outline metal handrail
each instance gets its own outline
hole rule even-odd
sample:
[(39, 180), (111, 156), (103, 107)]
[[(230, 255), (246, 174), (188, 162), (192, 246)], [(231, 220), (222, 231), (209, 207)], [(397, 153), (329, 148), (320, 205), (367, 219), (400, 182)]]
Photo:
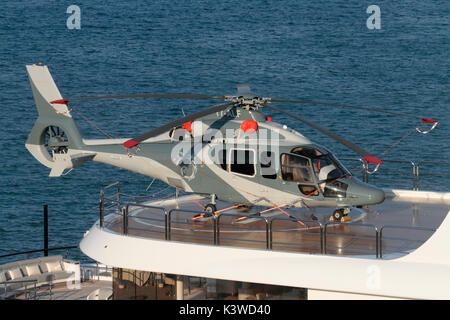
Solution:
[[(412, 174), (413, 184), (413, 190), (418, 190), (417, 180), (418, 174), (418, 170), (416, 170), (416, 167), (419, 167), (413, 161), (407, 160), (384, 159), (380, 159), (384, 162), (391, 163), (407, 163), (412, 165), (412, 170), (413, 170)], [(377, 170), (370, 172), (368, 170), (368, 165), (366, 161), (364, 159), (360, 158), (339, 158), (339, 160), (352, 161), (359, 161), (362, 163), (363, 167), (363, 182), (368, 183), (369, 179), (368, 178), (370, 174), (374, 174)]]
[(368, 175), (367, 171), (368, 167), (367, 168), (367, 163), (364, 159), (360, 158), (339, 158), (339, 160), (354, 161), (360, 161), (362, 163), (363, 169), (363, 182), (368, 182)]
[[(104, 215), (105, 209), (104, 207), (105, 203), (105, 199), (106, 200), (110, 202), (116, 202), (118, 207), (118, 210), (120, 213), (121, 209), (121, 185), (119, 181), (110, 184), (104, 187), (100, 190), (100, 201), (99, 205), (100, 217), (100, 227), (103, 228), (104, 226)], [(117, 186), (117, 192), (113, 196), (117, 196), (117, 200), (114, 200), (108, 197), (105, 197), (105, 190), (112, 188), (112, 187)]]
[[(174, 208), (176, 209), (172, 209), (168, 212), (167, 219), (167, 228), (166, 226), (167, 231), (167, 235), (166, 240), (171, 240), (171, 220), (172, 212), (176, 212), (191, 213), (195, 214), (204, 213), (204, 211), (199, 211), (183, 209), (178, 209)], [(218, 218), (214, 214), (213, 220), (214, 218), (213, 229), (213, 233), (214, 245), (216, 245), (217, 241), (217, 233), (215, 220)]]
[(419, 173), (419, 169), (422, 164), (430, 164), (443, 165), (450, 166), (450, 162), (434, 161), (419, 161), (417, 165), (417, 170), (416, 174), (417, 176), (417, 189), (413, 189), (415, 190), (419, 190), (419, 177), (420, 177)]
[(431, 231), (435, 232), (436, 230), (436, 228), (423, 227), (417, 226), (402, 226), (388, 225), (384, 225), (386, 226), (382, 226), (379, 231), (379, 236), (378, 238), (379, 244), (378, 246), (380, 251), (379, 253), (379, 257), (381, 260), (382, 256), (382, 239), (383, 231), (385, 228), (398, 229), (417, 230), (426, 231)]
[(270, 248), (272, 251), (273, 243), (273, 222), (276, 221), (283, 221), (300, 222), (305, 224), (306, 230), (310, 228), (306, 225), (306, 223), (311, 222), (317, 224), (319, 227), (320, 231), (319, 235), (320, 239), (320, 251), (322, 255), (324, 253), (323, 238), (323, 225), (320, 221), (314, 220), (304, 220), (297, 218), (290, 218), (280, 217), (278, 218), (272, 218), (271, 217), (269, 226), (270, 232)]
[(380, 254), (379, 241), (379, 232), (378, 227), (372, 224), (366, 224), (354, 223), (342, 222), (330, 221), (326, 223), (325, 222), (323, 235), (324, 239), (324, 254), (327, 254), (327, 227), (330, 225), (348, 225), (362, 227), (370, 227), (374, 228), (375, 232), (376, 253), (376, 258), (379, 258)]
[[(28, 299), (29, 294), (28, 293), (28, 283), (33, 283), (34, 285), (34, 290), (36, 293), (37, 289), (36, 291), (38, 280), (36, 279), (31, 279), (27, 280), (13, 280), (2, 282), (0, 282), (0, 285), (5, 285), (17, 283), (22, 284), (22, 283), (25, 284), (24, 289), (24, 290), (20, 292), (26, 293), (25, 294), (25, 298)], [(14, 297), (18, 296), (17, 295), (16, 291), (14, 294)], [(6, 293), (6, 286), (5, 288), (5, 295)], [(36, 299), (36, 294), (35, 297)]]
[[(270, 219), (252, 214), (243, 214), (227, 213), (223, 212), (216, 216), (213, 216), (214, 221), (213, 225), (214, 239), (214, 245), (220, 245), (220, 223), (221, 217), (225, 216), (244, 217), (265, 220), (266, 229), (266, 249), (272, 250), (273, 246), (273, 223), (278, 220), (292, 221), (296, 221), (304, 223), (312, 223), (317, 224), (320, 230), (320, 254), (327, 254), (327, 249), (328, 225), (348, 225), (362, 227), (369, 227), (373, 228), (375, 232), (376, 252), (376, 258), (382, 258), (382, 230), (385, 228), (398, 228), (422, 230), (434, 231), (437, 229), (421, 227), (393, 226), (384, 226), (380, 228), (371, 224), (363, 224), (339, 222), (328, 222), (324, 224), (315, 220), (307, 220), (287, 218), (270, 218)], [(143, 208), (148, 208), (161, 210), (164, 214), (165, 218), (165, 230), (164, 232), (166, 240), (171, 240), (171, 235), (172, 213), (179, 212), (193, 213), (198, 214), (200, 211), (182, 209), (172, 209), (168, 211), (163, 207), (146, 205), (138, 202), (126, 202), (123, 208), (120, 196), (125, 194), (120, 194), (120, 183), (116, 182), (107, 186), (101, 190), (100, 211), (100, 227), (104, 228), (105, 200), (117, 204), (120, 209), (118, 214), (122, 216), (123, 234), (128, 234), (129, 208), (133, 206)], [(441, 164), (450, 165), (450, 162), (426, 161), (421, 161), (417, 163), (407, 160), (399, 160), (383, 159), (384, 162), (399, 163), (406, 163), (411, 165), (412, 169), (412, 179), (413, 190), (419, 190), (419, 167), (424, 164)], [(364, 174), (363, 181), (368, 182), (367, 164), (364, 159), (358, 158), (339, 158), (343, 160), (360, 161), (364, 169)], [(113, 196), (117, 196), (117, 200), (104, 196), (104, 190), (112, 187), (118, 185), (118, 192)]]
[(155, 209), (163, 211), (165, 218), (165, 238), (167, 241), (168, 233), (168, 222), (167, 224), (168, 214), (166, 208), (162, 207), (146, 205), (137, 203), (126, 203), (128, 204), (124, 207), (122, 211), (123, 215), (123, 232), (125, 235), (128, 234), (128, 221), (129, 207), (137, 207), (142, 208)]
[[(235, 217), (244, 217), (264, 220), (266, 237), (265, 241), (267, 250), (273, 250), (273, 223), (276, 221), (282, 221), (301, 222), (305, 224), (305, 230), (311, 228), (305, 223), (314, 223), (319, 227), (320, 249), (320, 254), (327, 254), (327, 249), (328, 225), (346, 225), (360, 227), (369, 227), (374, 229), (375, 233), (375, 240), (376, 250), (375, 255), (377, 259), (382, 259), (382, 240), (383, 230), (387, 228), (409, 229), (413, 230), (436, 231), (436, 228), (386, 225), (380, 228), (372, 224), (367, 224), (329, 221), (324, 224), (316, 220), (304, 220), (297, 218), (270, 218), (249, 214), (239, 214), (223, 212), (216, 216), (212, 216), (213, 221), (214, 245), (220, 245), (220, 222), (221, 218), (226, 216)], [(165, 240), (171, 241), (171, 221), (172, 213), (176, 212), (193, 213), (199, 214), (199, 211), (180, 209), (172, 209), (168, 211), (163, 207), (146, 205), (137, 203), (128, 203), (123, 209), (123, 234), (128, 235), (128, 219), (129, 207), (147, 208), (160, 210), (164, 213), (165, 229)], [(61, 248), (52, 248), (51, 250), (63, 249)], [(33, 250), (37, 252), (41, 250)], [(15, 255), (11, 254), (5, 256)]]
[(65, 247), (60, 247), (44, 249), (31, 250), (27, 251), (19, 252), (3, 255), (0, 256), (0, 258), (4, 258), (12, 256), (20, 255), (24, 254), (28, 254), (40, 252), (44, 252), (45, 250), (50, 251), (56, 250), (73, 249), (78, 248), (78, 246), (69, 246)]
[(220, 245), (220, 219), (225, 216), (244, 217), (260, 219), (264, 220), (266, 225), (266, 249), (270, 251), (270, 247), (269, 226), (269, 220), (265, 217), (253, 215), (243, 214), (239, 214), (227, 213), (223, 212), (218, 215), (215, 221), (215, 226), (217, 238), (217, 242), (216, 245)]
[[(382, 159), (383, 162), (390, 163), (399, 163), (410, 164), (412, 168), (412, 190), (417, 191), (419, 190), (420, 174), (420, 168), (422, 165), (431, 164), (450, 166), (450, 162), (440, 161), (429, 161), (425, 160), (417, 162), (409, 160)], [(339, 158), (339, 160), (350, 161), (358, 161), (362, 162), (363, 166), (363, 182), (368, 183), (368, 175), (373, 173), (367, 171), (368, 167), (367, 163), (364, 159), (358, 158)]]

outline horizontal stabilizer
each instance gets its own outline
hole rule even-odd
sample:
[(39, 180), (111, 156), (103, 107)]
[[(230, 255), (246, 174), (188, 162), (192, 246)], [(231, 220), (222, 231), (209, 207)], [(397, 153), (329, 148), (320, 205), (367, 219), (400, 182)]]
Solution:
[(61, 176), (66, 169), (72, 169), (78, 167), (82, 165), (87, 161), (92, 160), (96, 154), (76, 154), (71, 156), (66, 153), (60, 154), (54, 154), (53, 159), (53, 163), (52, 168), (49, 175), (51, 177), (57, 177)]

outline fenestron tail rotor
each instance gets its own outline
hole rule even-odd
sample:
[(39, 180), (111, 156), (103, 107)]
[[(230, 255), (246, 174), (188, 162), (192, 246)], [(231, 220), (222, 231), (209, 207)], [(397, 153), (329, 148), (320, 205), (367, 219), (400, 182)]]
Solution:
[(66, 135), (64, 131), (60, 127), (51, 125), (45, 128), (43, 133), (44, 135), (44, 145), (51, 156), (56, 153), (56, 154), (67, 153), (69, 143)]

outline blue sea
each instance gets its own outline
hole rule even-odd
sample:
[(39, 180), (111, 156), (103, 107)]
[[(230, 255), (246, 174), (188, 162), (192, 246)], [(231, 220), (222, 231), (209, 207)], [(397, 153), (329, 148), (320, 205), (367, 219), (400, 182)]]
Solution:
[[(49, 169), (39, 164), (26, 150), (24, 144), (37, 116), (25, 65), (42, 62), (48, 66), (62, 95), (68, 97), (142, 93), (186, 93), (212, 95), (234, 94), (237, 84), (247, 84), (260, 96), (284, 99), (305, 99), (374, 107), (438, 119), (440, 123), (432, 133), (425, 135), (414, 132), (384, 155), (385, 159), (450, 162), (449, 134), (450, 116), (450, 4), (449, 0), (363, 1), (178, 1), (44, 1), (30, 0), (26, 1), (2, 1), (0, 13), (0, 113), (1, 143), (0, 254), (43, 248), (42, 206), (49, 204), (50, 247), (78, 245), (83, 234), (98, 218), (99, 191), (104, 185), (120, 180), (124, 193), (145, 194), (150, 178), (101, 164), (89, 163), (60, 178), (48, 178)], [(211, 106), (213, 101), (124, 99), (73, 103), (77, 109), (113, 137), (133, 137), (181, 116)], [(321, 124), (376, 155), (380, 154), (419, 124), (420, 120), (354, 110), (312, 105), (278, 104), (278, 106)], [(325, 136), (282, 114), (266, 111), (273, 119), (299, 131), (311, 139), (330, 148), (340, 158), (358, 156)], [(380, 7), (381, 29), (368, 29), (366, 22), (370, 15), (366, 11), (371, 4)], [(429, 165), (437, 174), (429, 178), (436, 185), (450, 185), (450, 175), (444, 173), (444, 164)], [(85, 138), (105, 138), (102, 134), (77, 115), (73, 114)], [(69, 29), (67, 8), (73, 4), (80, 8), (80, 29)], [(152, 193), (166, 186), (157, 181), (151, 188)], [(378, 178), (374, 180), (382, 186), (392, 182)], [(403, 178), (410, 184), (410, 175)]]

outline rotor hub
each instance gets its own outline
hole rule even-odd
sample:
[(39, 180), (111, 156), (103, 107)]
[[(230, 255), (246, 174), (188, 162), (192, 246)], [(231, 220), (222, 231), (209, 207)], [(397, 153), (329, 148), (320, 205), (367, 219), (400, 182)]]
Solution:
[(256, 110), (261, 106), (266, 103), (270, 103), (270, 98), (253, 97), (241, 96), (225, 96), (225, 101), (228, 101), (237, 104), (242, 107), (246, 109), (249, 109)]

